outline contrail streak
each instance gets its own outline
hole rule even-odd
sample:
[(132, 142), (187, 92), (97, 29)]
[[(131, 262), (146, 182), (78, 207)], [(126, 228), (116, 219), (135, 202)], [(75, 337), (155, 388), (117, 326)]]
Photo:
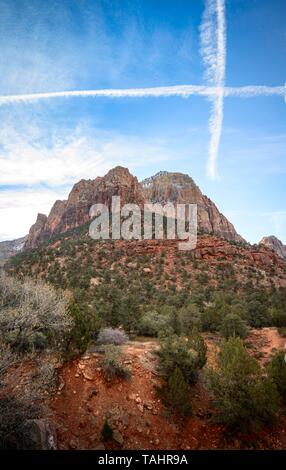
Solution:
[(205, 10), (201, 27), (201, 50), (203, 61), (206, 67), (205, 77), (210, 85), (215, 85), (217, 89), (215, 94), (211, 96), (212, 104), (211, 115), (209, 121), (209, 128), (211, 136), (210, 141), (207, 168), (208, 173), (211, 178), (215, 178), (216, 174), (216, 164), (222, 130), (223, 116), (225, 75), (226, 61), (226, 36), (225, 13), (225, 5), (224, 0), (206, 0)]
[(6, 105), (23, 102), (30, 102), (48, 99), (59, 98), (82, 97), (130, 98), (159, 97), (165, 97), (176, 96), (188, 98), (193, 95), (205, 96), (210, 98), (214, 98), (221, 94), (224, 97), (240, 97), (273, 96), (286, 96), (286, 86), (280, 86), (273, 87), (265, 86), (254, 86), (232, 87), (204, 86), (190, 85), (175, 85), (177, 86), (146, 88), (122, 89), (81, 90), (52, 92), (11, 95), (0, 95), (0, 105)]
[(183, 85), (178, 86), (163, 87), (147, 88), (119, 89), (84, 90), (65, 91), (55, 92), (24, 94), (18, 95), (0, 96), (0, 104), (5, 104), (22, 101), (26, 102), (52, 98), (84, 97), (96, 97), (119, 98), (132, 97), (130, 98), (151, 97), (176, 96), (188, 96), (197, 94), (202, 95), (208, 95), (209, 92), (207, 87), (203, 86)]
[(212, 102), (211, 114), (209, 120), (210, 140), (207, 167), (208, 174), (212, 178), (216, 178), (216, 166), (222, 130), (225, 97), (239, 97), (243, 98), (263, 96), (283, 96), (286, 103), (286, 85), (273, 87), (267, 86), (257, 86), (225, 87), (226, 54), (226, 32), (225, 9), (225, 0), (205, 0), (206, 4), (202, 23), (200, 27), (201, 53), (205, 69), (205, 77), (207, 85), (179, 85), (160, 87), (121, 89), (81, 90), (61, 91), (25, 94), (11, 95), (0, 95), (0, 106), (10, 105), (20, 103), (27, 103), (56, 98), (84, 97), (105, 98), (117, 99), (122, 98), (167, 97), (175, 96), (187, 98), (193, 95), (207, 96)]

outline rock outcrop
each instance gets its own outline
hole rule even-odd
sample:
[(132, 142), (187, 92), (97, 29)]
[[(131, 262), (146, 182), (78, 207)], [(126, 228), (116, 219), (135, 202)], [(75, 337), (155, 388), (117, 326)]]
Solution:
[(36, 223), (31, 227), (28, 238), (25, 244), (25, 249), (34, 248), (44, 241), (48, 241), (53, 235), (65, 232), (70, 229), (81, 226), (90, 220), (89, 212), (92, 205), (96, 203), (102, 203), (111, 208), (112, 196), (121, 196), (121, 206), (127, 203), (134, 203), (142, 207), (147, 202), (158, 202), (164, 204), (168, 202), (179, 203), (196, 203), (198, 207), (198, 228), (203, 232), (217, 235), (231, 241), (244, 242), (243, 238), (236, 232), (233, 226), (218, 210), (214, 203), (208, 198), (202, 194), (199, 188), (194, 182), (192, 178), (185, 174), (161, 172), (154, 176), (139, 183), (136, 177), (130, 174), (128, 169), (118, 166), (111, 170), (103, 177), (98, 177), (94, 180), (82, 180), (74, 186), (67, 199), (63, 201), (56, 201), (48, 217), (39, 214)]
[(25, 432), (23, 446), (23, 450), (57, 450), (57, 438), (56, 433), (54, 427), (48, 420), (44, 419), (34, 419), (32, 420), (28, 420), (25, 424)]
[(23, 249), (32, 248), (36, 246), (37, 246), (38, 242), (43, 239), (43, 234), (47, 220), (48, 219), (46, 215), (38, 213), (36, 221), (31, 227), (26, 241)]
[(142, 181), (142, 185), (147, 199), (154, 203), (166, 204), (170, 202), (174, 204), (184, 204), (193, 203), (198, 205), (198, 227), (201, 232), (214, 234), (230, 241), (246, 242), (236, 231), (233, 225), (227, 219), (224, 215), (220, 213), (216, 206), (208, 197), (204, 195), (191, 177), (185, 174), (179, 173), (160, 172), (155, 175)]
[(273, 236), (269, 236), (263, 237), (259, 244), (264, 246), (272, 250), (278, 254), (282, 259), (286, 260), (286, 246), (276, 237), (272, 235)]

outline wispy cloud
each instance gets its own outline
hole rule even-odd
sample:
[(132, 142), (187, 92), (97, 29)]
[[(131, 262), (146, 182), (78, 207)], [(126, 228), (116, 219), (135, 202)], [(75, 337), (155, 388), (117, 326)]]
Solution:
[(141, 137), (93, 128), (83, 122), (74, 129), (56, 131), (52, 129), (43, 129), (29, 124), (21, 127), (3, 126), (0, 131), (0, 165), (1, 169), (0, 178), (0, 239), (12, 239), (26, 234), (35, 219), (37, 212), (48, 214), (55, 200), (66, 198), (73, 184), (82, 178), (93, 179), (97, 176), (105, 174), (110, 168), (119, 164), (126, 166), (132, 171), (160, 162), (173, 161), (175, 157), (174, 150), (170, 148), (170, 142), (163, 139)]
[[(190, 38), (183, 40), (182, 36), (176, 41), (172, 34), (168, 34), (160, 29), (156, 34), (142, 34), (142, 30), (135, 16), (126, 26), (126, 17), (121, 30), (123, 40), (118, 42), (108, 29), (108, 23), (98, 8), (90, 7), (81, 11), (80, 21), (82, 25), (81, 35), (75, 34), (78, 26), (65, 5), (60, 5), (56, 15), (57, 19), (51, 30), (50, 18), (51, 9), (42, 8), (40, 16), (36, 2), (23, 2), (24, 7), (28, 9), (20, 18), (11, 34), (7, 26), (15, 16), (15, 12), (9, 2), (0, 0), (1, 12), (0, 25), (4, 32), (0, 38), (0, 45), (3, 53), (0, 58), (1, 68), (6, 71), (0, 78), (0, 106), (7, 106), (19, 103), (36, 103), (41, 100), (58, 99), (57, 105), (61, 106), (64, 98), (149, 98), (175, 96), (187, 98), (193, 95), (207, 96), (212, 102), (211, 116), (209, 120), (210, 140), (207, 169), (210, 176), (215, 178), (217, 158), (222, 130), (224, 97), (286, 96), (286, 88), (282, 86), (273, 87), (261, 86), (225, 87), (226, 43), (225, 0), (207, 0), (201, 28), (202, 56), (206, 69), (205, 77), (206, 85), (194, 85), (162, 86), (147, 88), (77, 89), (78, 84), (84, 87), (89, 85), (91, 73), (95, 76), (99, 86), (107, 84), (101, 79), (108, 75), (107, 86), (114, 80), (117, 87), (123, 83), (128, 86), (129, 69), (140, 71), (140, 80), (144, 78), (141, 58), (144, 53), (144, 67), (148, 66), (153, 72), (162, 59), (162, 55), (168, 58), (167, 65), (173, 64), (173, 69), (177, 69), (176, 52), (181, 41), (184, 45), (183, 52), (190, 50)], [(4, 140), (4, 145), (11, 158), (0, 157), (4, 172), (2, 178), (13, 178), (13, 173), (18, 167), (18, 155), (24, 155), (21, 162), (24, 162), (27, 154), (34, 155), (35, 166), (26, 173), (28, 181), (41, 179), (45, 172), (45, 161), (50, 161), (52, 171), (63, 171), (63, 179), (66, 179), (67, 151), (74, 155), (76, 150), (86, 149), (86, 161), (83, 166), (88, 171), (101, 162), (102, 153), (83, 136), (77, 139), (61, 142), (51, 150), (42, 146), (40, 151), (30, 147), (26, 140), (20, 143), (21, 137), (15, 135), (11, 144)], [(189, 68), (190, 56), (186, 55), (187, 62), (183, 61), (184, 69)], [(44, 92), (52, 88), (60, 91)], [(120, 75), (125, 81), (116, 81)], [(58, 161), (63, 158), (62, 167)], [(146, 39), (151, 38), (146, 47)], [(131, 140), (135, 146), (135, 136)], [(68, 162), (73, 161), (72, 155)], [(35, 175), (39, 171), (39, 178)], [(88, 162), (87, 156), (92, 159)]]
[(131, 86), (140, 79), (141, 85), (164, 80), (166, 71), (171, 82), (180, 74), (184, 81), (192, 78), (193, 70), (190, 66), (193, 54), (194, 34), (195, 30), (191, 20), (181, 31), (158, 22), (143, 22), (141, 1), (116, 2), (103, 0), (89, 1), (65, 1), (51, 0), (47, 3), (36, 0), (0, 0), (0, 50), (0, 69), (5, 72), (0, 74), (0, 86), (1, 94), (29, 93), (56, 90), (92, 87)]
[(93, 128), (83, 123), (73, 129), (66, 130), (62, 129), (58, 132), (50, 131), (51, 136), (47, 138), (48, 130), (26, 126), (20, 129), (12, 126), (3, 126), (0, 132), (0, 164), (1, 168), (0, 179), (0, 185), (27, 185), (44, 184), (50, 186), (55, 186), (65, 184), (71, 184), (81, 178), (93, 178), (100, 174), (104, 174), (111, 167), (119, 164), (128, 166), (131, 170), (154, 162), (167, 161), (175, 157), (167, 140), (134, 136), (113, 131), (107, 131)]

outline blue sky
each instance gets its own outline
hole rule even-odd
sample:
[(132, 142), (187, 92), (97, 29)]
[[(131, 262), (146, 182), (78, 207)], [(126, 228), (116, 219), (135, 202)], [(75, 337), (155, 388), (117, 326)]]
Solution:
[[(82, 178), (94, 178), (118, 164), (126, 166), (140, 179), (151, 175), (160, 170), (180, 171), (190, 174), (201, 188), (218, 206), (248, 241), (255, 242), (265, 235), (274, 234), (286, 243), (285, 177), (286, 173), (286, 105), (282, 97), (229, 97), (225, 99), (223, 128), (218, 157), (218, 178), (212, 180), (207, 175), (206, 168), (209, 140), (208, 123), (211, 105), (208, 99), (200, 96), (192, 96), (187, 99), (176, 97), (107, 99), (103, 98), (60, 98), (28, 103), (15, 103), (0, 106), (0, 218), (0, 240), (9, 239), (26, 234), (38, 211), (47, 213), (55, 200), (66, 197), (73, 184)], [(204, 85), (204, 70), (201, 57), (199, 28), (204, 10), (204, 1), (200, 0), (48, 0), (0, 0), (1, 15), (0, 20), (0, 95), (88, 89), (153, 87), (189, 84)], [(286, 82), (286, 0), (226, 0), (227, 42), (226, 69), (226, 86), (258, 85), (281, 86)]]

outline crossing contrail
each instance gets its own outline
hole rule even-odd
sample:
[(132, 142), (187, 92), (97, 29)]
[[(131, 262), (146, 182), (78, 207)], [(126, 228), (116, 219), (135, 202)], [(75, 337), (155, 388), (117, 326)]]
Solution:
[(188, 98), (193, 95), (199, 95), (214, 98), (220, 93), (225, 97), (240, 97), (273, 96), (277, 96), (286, 97), (286, 86), (255, 86), (231, 87), (204, 86), (196, 85), (174, 85), (176, 86), (146, 88), (116, 89), (77, 90), (26, 94), (6, 95), (0, 95), (0, 106), (23, 102), (30, 102), (48, 99), (59, 98), (82, 97), (131, 98), (158, 97), (165, 97), (176, 96)]
[(286, 86), (253, 86), (231, 87), (225, 86), (226, 55), (226, 31), (225, 8), (225, 0), (207, 0), (200, 30), (202, 60), (205, 66), (205, 77), (207, 85), (180, 85), (144, 88), (118, 89), (81, 90), (61, 91), (0, 96), (0, 106), (21, 103), (29, 103), (47, 99), (76, 97), (115, 98), (169, 97), (174, 96), (187, 98), (193, 95), (201, 95), (209, 98), (212, 103), (211, 113), (209, 121), (210, 139), (207, 167), (208, 175), (214, 179), (217, 173), (216, 166), (222, 130), (225, 97), (239, 97), (244, 98), (260, 96), (282, 96), (286, 100)]

